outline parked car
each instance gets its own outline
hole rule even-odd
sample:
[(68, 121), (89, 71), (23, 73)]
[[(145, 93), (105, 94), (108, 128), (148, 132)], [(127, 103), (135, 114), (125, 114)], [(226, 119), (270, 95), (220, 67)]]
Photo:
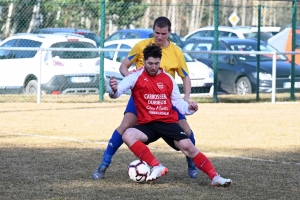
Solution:
[[(218, 91), (236, 94), (244, 94), (256, 92), (257, 68), (257, 57), (255, 53), (249, 53), (249, 51), (257, 51), (257, 40), (249, 39), (223, 38), (219, 38), (219, 50), (226, 51), (237, 51), (246, 52), (243, 54), (218, 54)], [(270, 54), (260, 55), (259, 91), (260, 92), (272, 92), (272, 52), (277, 51), (265, 42), (261, 42), (260, 49), (262, 51), (270, 52)], [(209, 51), (213, 49), (214, 38), (203, 38), (201, 39), (193, 39), (186, 41), (183, 45), (183, 50), (188, 51), (197, 50), (202, 51), (201, 53), (188, 53), (194, 58), (206, 64), (211, 67), (213, 67), (213, 54), (208, 54), (202, 52), (204, 51)], [(291, 64), (284, 55), (277, 55), (276, 68), (276, 88), (277, 92), (287, 92), (290, 90), (291, 82)], [(296, 66), (295, 73), (295, 88), (300, 91), (300, 66)]]
[[(149, 38), (153, 37), (153, 29), (135, 28), (137, 29), (125, 29), (119, 30), (115, 32), (109, 36), (107, 38), (105, 41), (106, 42), (114, 40), (127, 39), (132, 39), (145, 38)], [(181, 47), (182, 43), (182, 40), (180, 36), (175, 33), (171, 33), (170, 38), (169, 36), (170, 41), (174, 42), (177, 46)]]
[(100, 37), (96, 34), (93, 32), (89, 30), (84, 29), (72, 28), (57, 28), (49, 27), (47, 28), (38, 28), (31, 31), (31, 33), (36, 34), (46, 34), (63, 33), (72, 33), (82, 35), (87, 38), (91, 39), (95, 42), (98, 47), (100, 46)]
[[(199, 93), (208, 93), (210, 89), (213, 84), (213, 70), (204, 64), (198, 61), (193, 60), (188, 54), (184, 53), (185, 58), (189, 69), (191, 82), (192, 86), (192, 90)], [(105, 58), (104, 63), (105, 67), (109, 65), (116, 70), (115, 73), (119, 72), (119, 68), (121, 63), (127, 56), (129, 52), (136, 43), (137, 43), (143, 39), (128, 39), (126, 40), (116, 40), (105, 42), (104, 46), (108, 49), (125, 49), (129, 51), (127, 52), (123, 52), (111, 51), (105, 52)], [(183, 86), (182, 79), (177, 75), (175, 79), (181, 91)], [(131, 70), (135, 69), (135, 66), (132, 66)]]
[[(37, 92), (37, 87), (39, 74), (41, 74), (41, 89), (44, 94), (82, 94), (99, 93), (99, 54), (97, 51), (93, 52), (83, 51), (74, 52), (70, 51), (43, 51), (40, 53), (36, 51), (8, 50), (0, 50), (0, 94), (9, 93), (22, 93), (31, 94)], [(75, 35), (61, 34), (57, 35), (51, 34), (17, 34), (7, 38), (0, 43), (0, 47), (24, 47), (47, 48), (93, 48), (97, 49), (96, 45), (94, 41), (79, 35)]]
[[(219, 37), (231, 37), (243, 39), (248, 38), (257, 38), (258, 36), (258, 29), (257, 27), (245, 26), (237, 26), (233, 27), (225, 26), (219, 26), (218, 29), (219, 33)], [(191, 39), (195, 39), (203, 37), (214, 37), (214, 30), (215, 30), (214, 26), (207, 26), (198, 29), (186, 35), (183, 39), (183, 41), (185, 41)], [(274, 30), (270, 28), (269, 29), (265, 27), (261, 27), (261, 34), (260, 36), (261, 40), (266, 41), (273, 36), (272, 30), (274, 33)]]

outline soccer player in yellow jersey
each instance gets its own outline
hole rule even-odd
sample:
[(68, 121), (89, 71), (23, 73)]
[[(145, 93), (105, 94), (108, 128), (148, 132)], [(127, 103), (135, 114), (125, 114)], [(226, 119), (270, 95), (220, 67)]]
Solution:
[[(182, 78), (184, 91), (184, 100), (190, 102), (191, 82), (188, 75), (189, 73), (184, 56), (180, 48), (178, 47), (168, 39), (171, 33), (171, 23), (169, 19), (165, 17), (158, 17), (154, 22), (153, 29), (154, 37), (152, 38), (143, 40), (136, 44), (130, 52), (127, 58), (123, 60), (120, 67), (120, 71), (123, 76), (127, 76), (130, 72), (128, 70), (133, 63), (135, 63), (137, 68), (144, 66), (144, 58), (143, 51), (146, 46), (152, 43), (156, 44), (162, 48), (162, 57), (160, 66), (167, 72), (175, 78), (176, 73)], [(106, 169), (108, 168), (114, 155), (119, 147), (123, 144), (122, 135), (127, 129), (133, 126), (137, 123), (137, 112), (132, 98), (131, 97), (124, 113), (124, 117), (119, 127), (114, 131), (106, 149), (104, 153), (102, 161), (93, 174), (93, 179), (100, 179), (104, 177)], [(194, 145), (195, 145), (194, 135), (188, 124), (185, 116), (178, 112), (175, 107), (173, 109), (177, 111), (179, 124), (187, 134)], [(198, 171), (191, 158), (186, 157), (188, 165), (188, 173), (191, 178), (197, 178)]]

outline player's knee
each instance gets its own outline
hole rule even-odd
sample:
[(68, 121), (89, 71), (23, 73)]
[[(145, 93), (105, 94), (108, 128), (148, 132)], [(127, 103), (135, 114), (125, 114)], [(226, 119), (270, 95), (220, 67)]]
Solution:
[(186, 152), (190, 155), (193, 155), (198, 152), (198, 150), (194, 145), (189, 142), (185, 143), (184, 143), (180, 145), (180, 149), (185, 152)]
[(130, 128), (126, 130), (122, 136), (122, 140), (127, 144), (131, 142), (131, 141), (136, 139), (135, 136), (134, 131), (133, 133), (132, 128), (131, 130)]

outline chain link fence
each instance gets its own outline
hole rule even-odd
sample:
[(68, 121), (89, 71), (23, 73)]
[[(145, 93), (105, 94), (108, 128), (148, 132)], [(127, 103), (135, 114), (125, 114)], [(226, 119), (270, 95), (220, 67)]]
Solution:
[[(9, 38), (17, 33), (51, 33), (56, 28), (68, 28), (60, 31), (67, 32), (72, 40), (72, 34), (80, 35), (84, 38), (92, 39), (97, 47), (101, 47), (104, 43), (106, 38), (121, 29), (128, 29), (143, 28), (152, 29), (153, 21), (159, 16), (166, 16), (171, 20), (173, 33), (183, 38), (190, 33), (202, 27), (213, 26), (217, 20), (219, 25), (229, 27), (233, 25), (252, 27), (260, 27), (261, 35), (250, 36), (264, 40), (264, 27), (270, 27), (277, 28), (271, 34), (287, 28), (291, 28), (295, 19), (299, 19), (297, 10), (293, 5), (293, 1), (246, 1), (224, 0), (220, 1), (210, 0), (195, 0), (191, 1), (177, 0), (136, 0), (128, 1), (112, 0), (108, 1), (94, 0), (54, 0), (50, 1), (42, 0), (1, 0), (0, 5), (0, 41)], [(105, 62), (87, 50), (80, 54), (73, 51), (52, 52), (46, 51), (39, 54), (38, 50), (32, 52), (20, 50), (0, 50), (0, 82), (0, 102), (28, 102), (36, 100), (36, 95), (24, 92), (30, 81), (35, 80), (38, 85), (37, 75), (29, 74), (22, 80), (20, 91), (14, 94), (17, 86), (12, 83), (6, 84), (1, 81), (15, 78), (27, 67), (26, 58), (34, 59), (37, 66), (46, 65), (49, 58), (53, 58), (51, 67), (59, 67), (56, 65), (69, 66), (61, 58), (66, 58), (77, 61), (90, 59), (94, 68), (92, 72), (80, 74), (74, 65), (74, 71), (68, 71), (66, 80), (57, 83), (64, 85), (49, 92), (44, 91), (41, 95), (42, 102), (98, 102), (103, 100), (99, 95), (107, 82), (107, 76), (118, 76), (118, 69), (106, 70)], [(226, 95), (218, 93), (219, 101), (257, 101), (257, 94), (241, 95)], [(276, 48), (283, 52), (291, 52), (293, 47), (286, 45), (294, 42), (285, 42), (289, 39), (283, 36), (270, 41), (274, 47), (279, 44)], [(193, 87), (192, 91), (193, 95), (206, 101), (214, 101), (211, 94), (207, 95), (211, 88), (203, 87)], [(65, 48), (90, 48), (90, 45), (75, 44), (69, 45), (61, 41), (54, 47)], [(113, 58), (124, 58), (124, 52), (114, 52), (110, 50), (103, 53), (104, 59)], [(277, 101), (289, 100), (291, 96), (288, 92), (284, 94), (276, 94)], [(271, 101), (271, 93), (260, 93), (260, 100)], [(37, 47), (35, 43), (30, 46), (24, 44), (18, 47)], [(15, 63), (23, 68), (11, 69)], [(88, 82), (95, 83), (91, 92)], [(6, 44), (2, 47), (12, 47), (16, 44)], [(296, 89), (295, 98), (300, 99), (299, 94)], [(5, 70), (12, 70), (8, 77)], [(104, 74), (104, 79), (101, 83), (102, 69)], [(42, 66), (40, 74), (46, 73)], [(300, 75), (294, 76), (296, 82)], [(294, 40), (297, 48), (297, 36)], [(41, 82), (42, 91), (45, 83)], [(219, 31), (220, 38), (223, 32)], [(286, 29), (288, 34), (291, 30)], [(114, 53), (119, 54), (114, 57)], [(297, 63), (297, 54), (295, 61)], [(204, 53), (200, 51), (198, 54)]]

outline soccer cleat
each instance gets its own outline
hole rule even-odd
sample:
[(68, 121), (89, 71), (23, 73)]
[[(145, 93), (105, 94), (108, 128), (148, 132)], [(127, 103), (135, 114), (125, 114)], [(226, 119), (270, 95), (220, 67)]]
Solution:
[(166, 166), (160, 165), (159, 166), (155, 166), (151, 169), (151, 173), (150, 174), (147, 178), (146, 181), (153, 181), (160, 177), (165, 175), (168, 171), (168, 168), (164, 167)]
[(186, 158), (188, 165), (188, 173), (190, 177), (191, 178), (196, 179), (198, 174), (198, 169), (195, 165), (192, 159), (186, 156)]
[(106, 169), (109, 167), (105, 165), (100, 165), (93, 173), (93, 179), (95, 180), (104, 178)]
[(231, 183), (232, 182), (231, 179), (228, 179), (224, 178), (217, 174), (212, 180), (211, 183), (212, 186), (217, 186), (228, 187)]

